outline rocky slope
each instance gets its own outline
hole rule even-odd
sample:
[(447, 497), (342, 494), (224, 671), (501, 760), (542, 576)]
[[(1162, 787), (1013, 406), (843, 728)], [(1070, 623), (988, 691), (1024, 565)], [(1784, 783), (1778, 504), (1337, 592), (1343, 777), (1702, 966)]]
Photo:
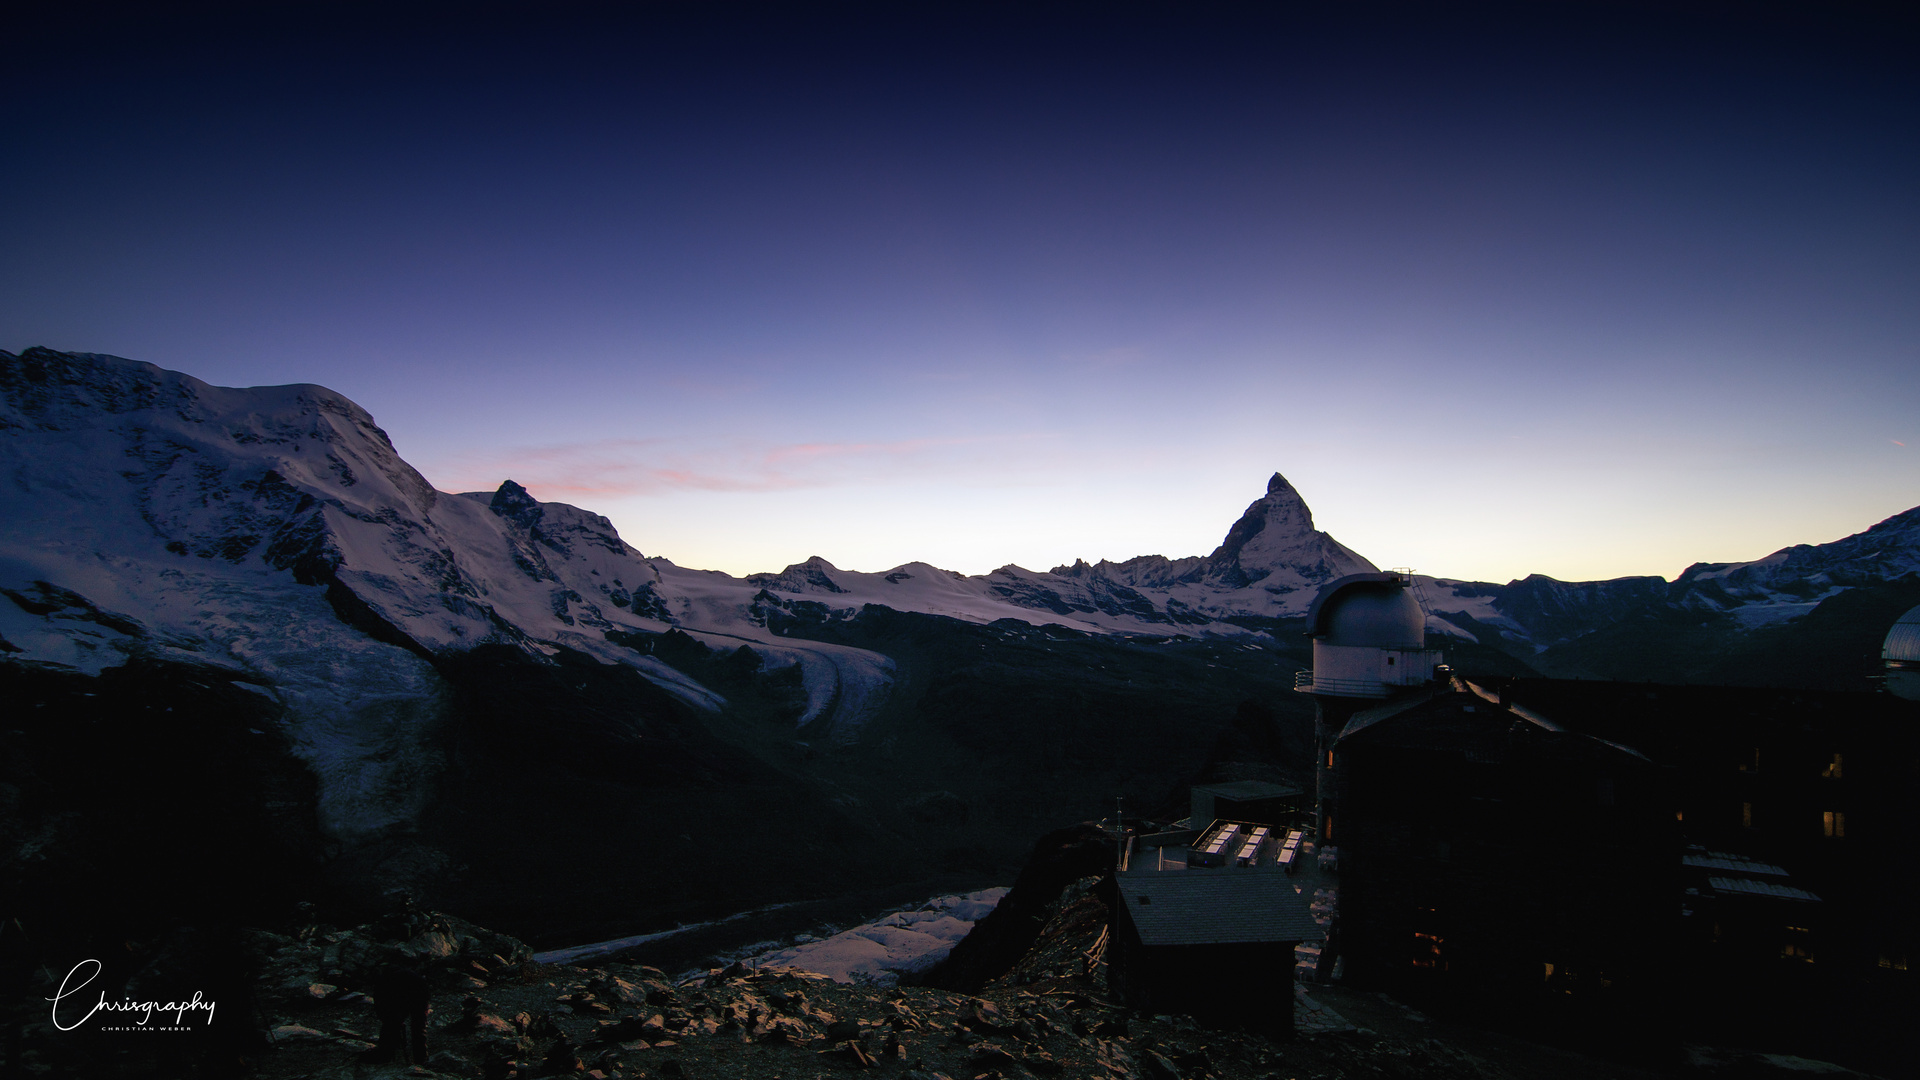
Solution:
[[(305, 921), (276, 932), (245, 930), (225, 944), (230, 960), (251, 970), (247, 983), (208, 982), (207, 968), (181, 962), (193, 949), (179, 945), (131, 978), (116, 968), (115, 990), (181, 997), (181, 985), (210, 990), (218, 1007), (210, 1024), (191, 1016), (184, 1031), (142, 1038), (89, 1026), (58, 1032), (39, 1009), (8, 1008), (22, 1029), (17, 1061), (27, 1076), (191, 1075), (358, 1080), (386, 1077), (499, 1078), (549, 1076), (751, 1080), (861, 1072), (912, 1079), (1059, 1077), (1123, 1080), (1250, 1080), (1398, 1076), (1461, 1080), (1532, 1077), (1651, 1077), (1654, 1073), (1624, 1062), (1593, 1059), (1481, 1032), (1455, 1043), (1452, 1026), (1403, 1020), (1404, 1008), (1331, 989), (1319, 991), (1361, 1020), (1408, 1030), (1341, 1029), (1286, 1038), (1249, 1030), (1207, 1030), (1188, 1017), (1133, 1014), (1109, 1000), (1098, 966), (1085, 958), (1106, 917), (1089, 889), (1076, 889), (1049, 913), (1046, 936), (1018, 966), (976, 993), (840, 983), (803, 970), (730, 968), (677, 979), (656, 968), (626, 963), (573, 966), (534, 963), (525, 945), (450, 915), (409, 909), (352, 929)], [(368, 996), (395, 967), (424, 973), (432, 997), (424, 1068), (374, 1054), (381, 1027)]]

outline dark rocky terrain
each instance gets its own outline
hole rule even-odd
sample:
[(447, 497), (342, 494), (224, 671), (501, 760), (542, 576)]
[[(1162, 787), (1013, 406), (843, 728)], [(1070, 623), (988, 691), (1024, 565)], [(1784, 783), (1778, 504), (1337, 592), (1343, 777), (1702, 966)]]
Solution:
[[(1646, 1047), (1627, 1037), (1586, 1054), (1487, 1024), (1465, 1025), (1423, 1015), (1387, 998), (1327, 986), (1310, 988), (1316, 1006), (1345, 1021), (1330, 1029), (1285, 1034), (1254, 1029), (1209, 1029), (1190, 1017), (1129, 1012), (1106, 993), (1100, 947), (1107, 911), (1098, 875), (1067, 883), (1040, 909), (1045, 919), (1030, 946), (972, 993), (927, 986), (842, 985), (805, 971), (737, 967), (675, 977), (656, 967), (617, 962), (575, 967), (535, 963), (525, 945), (446, 914), (407, 909), (352, 929), (299, 920), (279, 931), (240, 930), (223, 955), (249, 972), (246, 981), (193, 984), (214, 989), (219, 1022), (177, 1036), (55, 1032), (38, 1007), (10, 1006), (17, 1041), (10, 1048), (10, 1075), (45, 1077), (219, 1076), (290, 1080), (402, 1077), (774, 1080), (862, 1074), (911, 1080), (1086, 1078), (1090, 1080), (1485, 1080), (1693, 1077), (1863, 1076), (1822, 1062), (1698, 1047)], [(423, 973), (432, 992), (425, 1067), (379, 1054), (380, 1024), (367, 994), (395, 966)], [(172, 980), (207, 969), (176, 959), (159, 970)], [(206, 959), (206, 943), (175, 951)]]

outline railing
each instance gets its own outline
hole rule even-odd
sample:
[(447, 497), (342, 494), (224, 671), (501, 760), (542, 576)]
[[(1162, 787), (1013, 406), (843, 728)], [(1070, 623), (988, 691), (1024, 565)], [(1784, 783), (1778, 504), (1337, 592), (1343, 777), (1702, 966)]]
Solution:
[[(1324, 676), (1312, 678), (1312, 672), (1306, 672), (1309, 677), (1305, 691), (1311, 693), (1355, 697), (1385, 697), (1398, 687), (1394, 684), (1387, 684), (1378, 679), (1343, 679)], [(1296, 681), (1296, 689), (1302, 689)]]

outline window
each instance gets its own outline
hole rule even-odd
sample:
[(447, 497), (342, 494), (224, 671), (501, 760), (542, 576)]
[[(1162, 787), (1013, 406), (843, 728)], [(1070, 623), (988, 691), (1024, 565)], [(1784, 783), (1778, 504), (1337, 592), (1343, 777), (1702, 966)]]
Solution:
[(1842, 754), (1837, 752), (1832, 755), (1831, 759), (1824, 768), (1821, 774), (1824, 779), (1837, 780), (1842, 778), (1843, 761)]
[(1597, 779), (1596, 788), (1596, 796), (1600, 806), (1609, 807), (1615, 805), (1615, 787), (1613, 779), (1609, 777), (1602, 777)]
[(1446, 962), (1443, 955), (1444, 938), (1435, 934), (1415, 932), (1412, 965), (1417, 968), (1440, 970), (1446, 970)]
[(1752, 828), (1754, 816), (1753, 809), (1753, 803), (1744, 801), (1741, 805), (1741, 823), (1743, 828)]
[(1812, 963), (1813, 957), (1811, 946), (1811, 932), (1809, 928), (1790, 926), (1786, 926), (1781, 953), (1782, 958)]
[(1442, 934), (1440, 912), (1432, 906), (1416, 906), (1412, 918), (1413, 939), (1411, 945), (1411, 963), (1414, 968), (1439, 972), (1446, 970), (1448, 966), (1444, 951), (1445, 938)]
[(1844, 812), (1836, 811), (1825, 811), (1823, 815), (1823, 835), (1830, 838), (1845, 838), (1845, 821)]
[(1572, 995), (1575, 991), (1579, 978), (1575, 970), (1562, 964), (1543, 963), (1545, 987), (1549, 992)]
[(1740, 761), (1739, 770), (1746, 772), (1758, 772), (1760, 761), (1760, 749), (1756, 747)]
[(1879, 956), (1877, 966), (1882, 969), (1898, 971), (1909, 971), (1908, 959), (1906, 953), (1884, 953)]

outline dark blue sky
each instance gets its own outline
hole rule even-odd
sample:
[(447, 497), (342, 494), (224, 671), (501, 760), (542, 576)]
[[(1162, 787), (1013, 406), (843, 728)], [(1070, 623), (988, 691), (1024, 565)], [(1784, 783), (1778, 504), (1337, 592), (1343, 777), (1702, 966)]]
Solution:
[(15, 30), (0, 118), (11, 152), (0, 187), (0, 344), (117, 352), (230, 385), (319, 381), (367, 405), (436, 486), (461, 491), (516, 477), (537, 494), (608, 512), (636, 546), (690, 565), (760, 571), (815, 553), (866, 570), (918, 557), (958, 569), (1208, 550), (1276, 468), (1295, 481), (1333, 534), (1376, 561), (1458, 576), (1674, 574), (1690, 559), (1753, 559), (1787, 543), (1829, 541), (1920, 501), (1920, 36), (1914, 23), (1845, 7), (1639, 6), (1130, 9), (809, 6), (776, 15), (745, 7), (312, 6), (182, 8), (136, 20), (101, 7)]

